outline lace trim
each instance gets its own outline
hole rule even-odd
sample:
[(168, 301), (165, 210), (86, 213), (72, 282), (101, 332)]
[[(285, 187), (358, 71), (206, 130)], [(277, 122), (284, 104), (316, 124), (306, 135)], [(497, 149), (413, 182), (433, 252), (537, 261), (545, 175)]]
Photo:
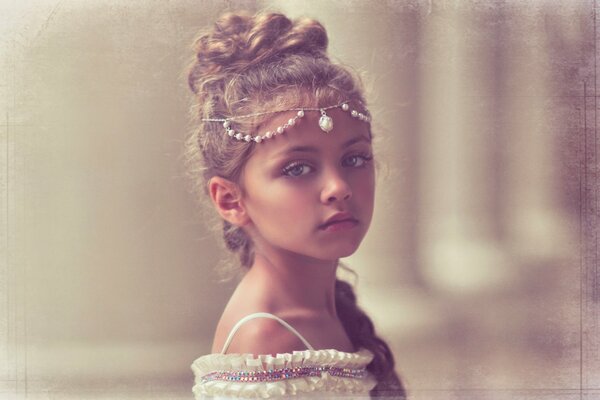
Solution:
[(268, 398), (314, 392), (367, 393), (377, 384), (375, 379), (365, 368), (374, 356), (368, 349), (362, 349), (355, 353), (349, 353), (331, 350), (309, 350), (278, 354), (274, 357), (270, 355), (259, 355), (255, 358), (253, 354), (210, 354), (199, 358), (191, 365), (196, 377), (196, 383), (192, 390), (197, 398), (202, 399), (204, 395), (250, 398)]

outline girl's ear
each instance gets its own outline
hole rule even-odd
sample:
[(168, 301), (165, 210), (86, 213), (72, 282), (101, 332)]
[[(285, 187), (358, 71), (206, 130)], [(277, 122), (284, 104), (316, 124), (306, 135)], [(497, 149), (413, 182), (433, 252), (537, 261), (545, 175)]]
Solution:
[(210, 178), (208, 184), (209, 194), (216, 209), (222, 218), (234, 225), (240, 227), (245, 225), (250, 221), (242, 202), (242, 192), (237, 184), (227, 179), (217, 176)]

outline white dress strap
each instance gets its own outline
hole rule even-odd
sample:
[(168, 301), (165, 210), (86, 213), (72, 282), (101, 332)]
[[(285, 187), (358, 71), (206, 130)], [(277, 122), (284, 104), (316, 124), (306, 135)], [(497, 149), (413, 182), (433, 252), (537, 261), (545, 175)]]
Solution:
[(259, 312), (257, 313), (250, 314), (244, 317), (236, 323), (230, 332), (225, 343), (221, 352), (221, 354), (225, 354), (235, 334), (240, 327), (246, 322), (253, 319), (258, 318), (268, 318), (276, 320), (293, 333), (298, 337), (309, 350), (315, 350), (310, 344), (300, 333), (284, 320), (272, 314), (264, 312)]

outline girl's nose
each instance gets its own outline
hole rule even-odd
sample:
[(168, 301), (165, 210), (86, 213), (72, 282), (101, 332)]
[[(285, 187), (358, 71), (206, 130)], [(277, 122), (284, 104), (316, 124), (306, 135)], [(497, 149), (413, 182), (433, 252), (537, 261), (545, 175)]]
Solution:
[(352, 192), (351, 188), (346, 179), (338, 174), (329, 174), (325, 180), (325, 184), (322, 191), (321, 196), (321, 201), (324, 203), (329, 203), (343, 200), (347, 200), (352, 197)]

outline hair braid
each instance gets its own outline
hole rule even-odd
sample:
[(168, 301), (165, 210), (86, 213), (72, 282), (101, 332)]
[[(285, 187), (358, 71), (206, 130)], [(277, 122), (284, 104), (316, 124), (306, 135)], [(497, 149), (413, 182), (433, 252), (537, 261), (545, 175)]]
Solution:
[(394, 369), (395, 364), (393, 355), (387, 343), (376, 335), (373, 323), (364, 311), (357, 305), (356, 296), (351, 285), (343, 280), (337, 279), (335, 285), (335, 296), (337, 312), (343, 326), (351, 341), (356, 348), (365, 348), (371, 351), (375, 356), (367, 368), (377, 378), (378, 384), (370, 393), (372, 397), (396, 396), (398, 399), (406, 396), (405, 390), (399, 378)]

